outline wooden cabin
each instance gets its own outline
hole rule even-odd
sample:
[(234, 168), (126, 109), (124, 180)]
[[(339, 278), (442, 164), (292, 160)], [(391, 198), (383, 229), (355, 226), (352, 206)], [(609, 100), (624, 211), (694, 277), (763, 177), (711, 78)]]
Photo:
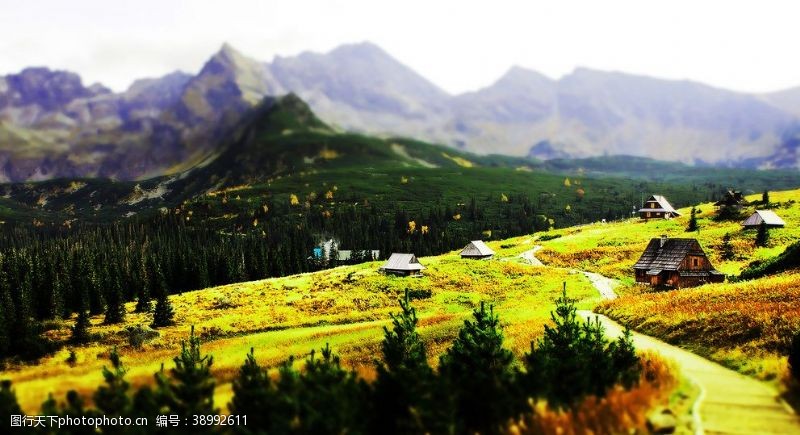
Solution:
[(634, 267), (636, 282), (650, 285), (654, 287), (671, 287), (676, 288), (691, 287), (714, 282), (723, 282), (725, 278), (724, 274), (714, 269), (704, 251), (696, 239), (672, 238), (662, 237), (652, 239)]
[(490, 249), (481, 239), (476, 241), (472, 241), (461, 250), (460, 254), (461, 258), (468, 259), (491, 259), (495, 253), (492, 249)]
[(744, 206), (747, 202), (744, 197), (741, 191), (728, 190), (719, 201), (713, 204), (719, 208), (731, 207), (738, 209)]
[(646, 220), (651, 219), (657, 219), (659, 218), (664, 219), (676, 217), (680, 215), (667, 200), (664, 196), (658, 195), (652, 195), (645, 203), (643, 207), (638, 212), (641, 218)]
[(390, 257), (384, 265), (380, 269), (383, 273), (401, 276), (421, 276), (421, 271), (426, 268), (422, 265), (421, 265), (414, 254), (404, 253), (392, 253)]
[(742, 222), (742, 224), (745, 229), (756, 229), (760, 226), (762, 222), (765, 223), (768, 228), (781, 228), (785, 226), (785, 223), (777, 214), (770, 210), (756, 210), (752, 215)]

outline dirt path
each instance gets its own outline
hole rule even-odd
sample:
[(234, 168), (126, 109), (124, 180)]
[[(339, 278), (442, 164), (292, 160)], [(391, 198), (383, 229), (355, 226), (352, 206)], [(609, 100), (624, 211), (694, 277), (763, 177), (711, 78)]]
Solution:
[[(604, 299), (616, 299), (617, 296), (613, 289), (619, 283), (615, 280), (596, 273), (578, 270), (576, 269), (570, 269), (581, 273), (588, 278), (594, 287), (599, 291), (600, 295)], [(523, 259), (533, 266), (545, 266), (535, 255), (538, 251), (542, 249), (542, 245), (536, 245), (531, 249), (520, 254), (519, 257)]]
[[(642, 350), (654, 350), (677, 363), (683, 375), (699, 387), (700, 395), (693, 407), (695, 433), (722, 434), (800, 434), (800, 419), (779, 397), (777, 391), (771, 386), (728, 369), (694, 354), (651, 337), (633, 332), (633, 338), (636, 348)], [(608, 335), (614, 337), (619, 336), (623, 329), (619, 324), (604, 316), (587, 311), (580, 311), (579, 314), (585, 317), (598, 317), (605, 327)]]
[[(770, 385), (748, 377), (687, 351), (648, 336), (633, 332), (633, 340), (637, 349), (657, 351), (662, 355), (675, 361), (683, 375), (699, 388), (700, 393), (692, 408), (694, 433), (701, 434), (800, 434), (800, 419), (788, 405), (781, 400), (776, 389)], [(604, 299), (614, 299), (618, 296), (613, 291), (616, 281), (596, 273), (580, 271), (588, 278)], [(606, 329), (607, 336), (615, 337), (621, 335), (623, 330), (622, 326), (605, 316), (588, 311), (579, 311), (580, 315), (587, 318), (598, 317)], [(542, 246), (538, 246), (520, 255), (534, 265), (544, 265), (534, 256)]]
[(590, 281), (592, 284), (598, 291), (603, 299), (607, 299), (609, 300), (618, 298), (613, 288), (619, 283), (615, 280), (593, 272), (581, 271)]
[(527, 261), (530, 265), (537, 266), (545, 266), (542, 262), (535, 257), (536, 252), (543, 248), (541, 245), (536, 245), (531, 249), (520, 254), (519, 257)]

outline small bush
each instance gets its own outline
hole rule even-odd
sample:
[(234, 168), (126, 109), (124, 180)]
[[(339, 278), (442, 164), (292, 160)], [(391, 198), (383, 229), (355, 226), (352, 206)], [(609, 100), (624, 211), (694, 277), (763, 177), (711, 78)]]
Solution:
[(225, 296), (217, 296), (211, 304), (211, 309), (219, 309), (219, 310), (235, 308), (239, 306), (239, 305), (232, 301), (229, 297)]
[(72, 349), (70, 349), (68, 358), (65, 361), (70, 367), (74, 367), (77, 363), (77, 356), (76, 352)]
[(755, 261), (749, 264), (740, 274), (738, 279), (754, 279), (780, 272), (800, 266), (800, 241), (788, 246), (780, 255), (761, 261)]
[(408, 298), (411, 300), (415, 300), (428, 299), (432, 296), (432, 291), (429, 289), (407, 289)]
[(544, 234), (540, 236), (539, 237), (538, 241), (547, 241), (556, 239), (562, 237), (561, 234)]
[(126, 328), (126, 333), (129, 345), (136, 349), (140, 349), (143, 344), (159, 336), (159, 333), (149, 328), (144, 327), (140, 324), (135, 326), (130, 326)]

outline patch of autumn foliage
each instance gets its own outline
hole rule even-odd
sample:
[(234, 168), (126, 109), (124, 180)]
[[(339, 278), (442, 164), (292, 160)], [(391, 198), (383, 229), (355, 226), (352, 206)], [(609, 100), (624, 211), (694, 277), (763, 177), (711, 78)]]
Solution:
[[(779, 376), (780, 360), (785, 359), (793, 332), (800, 329), (800, 286), (800, 270), (759, 279), (735, 283), (713, 284), (697, 288), (626, 295), (616, 300), (603, 302), (598, 308), (598, 312), (605, 314), (638, 331), (704, 352), (712, 358), (741, 371), (769, 379)], [(768, 360), (775, 361), (764, 364)]]
[(660, 357), (657, 353), (643, 352), (640, 356), (642, 371), (639, 383), (630, 390), (617, 387), (609, 391), (605, 398), (598, 399), (593, 396), (585, 399), (575, 407), (565, 410), (551, 409), (546, 402), (540, 401), (532, 404), (532, 412), (508, 427), (507, 432), (511, 434), (554, 434), (562, 435), (616, 433), (628, 433), (633, 430), (647, 434), (646, 415), (655, 407), (667, 403), (670, 395), (679, 383), (674, 366)]

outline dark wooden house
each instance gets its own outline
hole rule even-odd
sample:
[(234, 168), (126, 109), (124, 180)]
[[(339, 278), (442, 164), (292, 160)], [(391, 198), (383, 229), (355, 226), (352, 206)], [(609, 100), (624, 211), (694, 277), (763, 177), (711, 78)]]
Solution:
[(643, 254), (634, 266), (636, 282), (657, 286), (661, 286), (677, 288), (697, 286), (707, 283), (724, 281), (724, 275), (713, 267), (699, 243), (696, 239), (672, 238), (662, 237), (651, 240)]
[(641, 219), (663, 219), (676, 217), (680, 215), (667, 200), (664, 196), (658, 195), (652, 195), (645, 203), (643, 207), (638, 212)]
[(495, 253), (492, 249), (487, 246), (483, 241), (479, 240), (475, 241), (471, 241), (460, 253), (460, 257), (467, 259), (491, 259)]
[(738, 209), (744, 206), (747, 202), (743, 196), (741, 191), (736, 191), (728, 190), (719, 201), (717, 201), (714, 205), (719, 208), (731, 207)]
[(421, 265), (414, 254), (404, 253), (393, 253), (384, 265), (380, 269), (383, 273), (401, 276), (420, 276), (425, 267)]

